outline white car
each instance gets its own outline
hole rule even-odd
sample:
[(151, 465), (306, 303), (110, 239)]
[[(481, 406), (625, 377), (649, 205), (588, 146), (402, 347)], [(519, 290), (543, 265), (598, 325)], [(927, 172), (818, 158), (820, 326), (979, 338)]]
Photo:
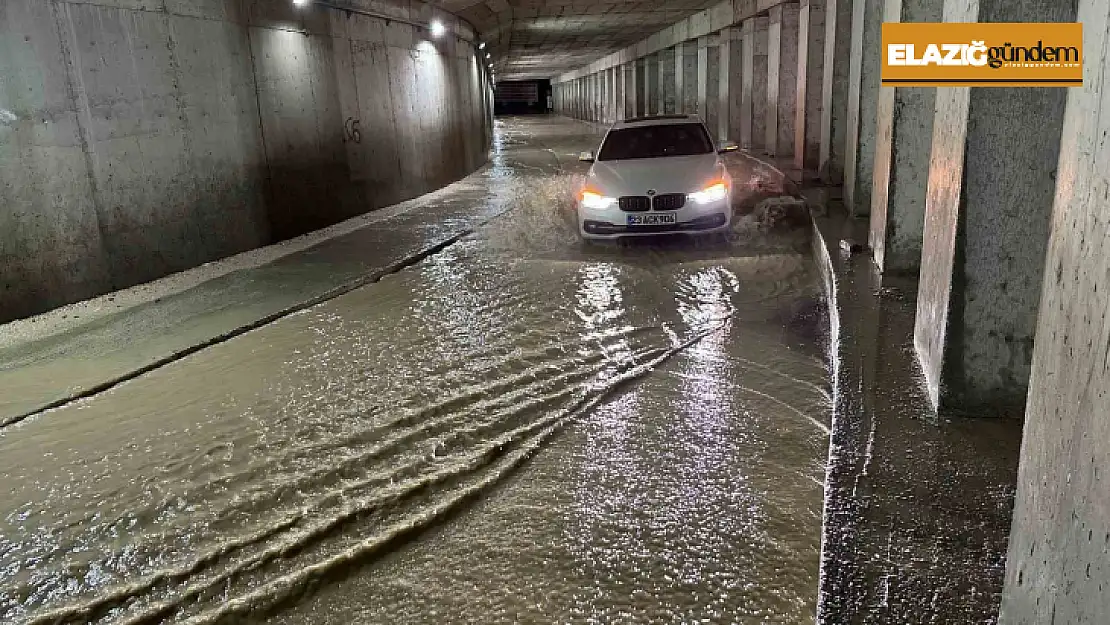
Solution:
[(577, 195), (577, 215), (580, 235), (586, 240), (678, 233), (709, 233), (727, 230), (731, 224), (732, 180), (719, 155), (739, 149), (734, 143), (726, 142), (716, 147), (702, 119), (692, 115), (672, 115), (630, 119), (614, 124), (606, 134), (597, 153), (586, 152), (580, 155), (579, 160), (592, 163), (584, 185)]

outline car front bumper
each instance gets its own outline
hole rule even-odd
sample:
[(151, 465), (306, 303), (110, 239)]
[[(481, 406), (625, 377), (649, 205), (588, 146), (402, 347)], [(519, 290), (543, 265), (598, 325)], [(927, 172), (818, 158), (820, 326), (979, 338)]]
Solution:
[[(704, 205), (688, 204), (682, 208), (674, 211), (624, 212), (616, 207), (601, 210), (584, 208), (580, 203), (577, 208), (580, 235), (585, 238), (598, 239), (609, 239), (630, 236), (646, 236), (677, 233), (705, 233), (716, 232), (727, 229), (731, 223), (731, 204), (728, 198), (722, 201)], [(635, 215), (663, 214), (675, 214), (676, 223), (652, 225), (628, 225), (628, 216)]]

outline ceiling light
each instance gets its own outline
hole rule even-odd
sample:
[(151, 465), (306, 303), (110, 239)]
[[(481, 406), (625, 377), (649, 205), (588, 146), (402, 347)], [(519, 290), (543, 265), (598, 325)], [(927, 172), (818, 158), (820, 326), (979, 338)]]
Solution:
[(309, 4), (310, 0), (293, 0), (293, 4), (298, 7), (303, 7)]
[(431, 22), (430, 29), (431, 33), (434, 37), (438, 37), (442, 36), (445, 32), (445, 26), (439, 20)]
[(484, 50), (486, 47), (486, 43), (484, 42), (480, 42), (479, 47), (480, 50)]

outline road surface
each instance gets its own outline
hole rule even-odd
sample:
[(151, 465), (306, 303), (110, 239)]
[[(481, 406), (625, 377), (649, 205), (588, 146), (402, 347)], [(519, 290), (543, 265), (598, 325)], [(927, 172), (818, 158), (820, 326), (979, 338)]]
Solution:
[[(808, 232), (747, 203), (730, 238), (701, 241), (682, 238), (589, 247), (577, 242), (568, 208), (579, 166), (573, 155), (596, 144), (596, 134), (581, 124), (549, 117), (499, 121), (493, 166), (478, 175), (488, 192), (479, 207), (472, 192), (440, 201), (443, 215), (467, 215), (473, 232), (427, 258), (380, 280), (161, 366), (113, 388), (0, 429), (0, 623), (266, 622), (281, 623), (810, 623), (815, 609), (830, 402)], [(347, 243), (332, 255), (376, 255), (399, 241), (433, 240), (450, 218), (427, 211), (394, 219), (357, 247)], [(304, 257), (304, 279), (328, 273), (327, 253)], [(55, 361), (49, 383), (65, 379), (64, 360)], [(736, 157), (742, 176), (758, 177), (744, 159)], [(79, 365), (87, 378), (95, 343)]]

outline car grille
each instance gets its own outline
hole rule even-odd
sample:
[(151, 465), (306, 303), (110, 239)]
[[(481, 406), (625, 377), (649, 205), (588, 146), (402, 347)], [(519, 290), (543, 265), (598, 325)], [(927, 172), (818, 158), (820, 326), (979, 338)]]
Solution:
[(686, 194), (667, 194), (654, 197), (653, 206), (654, 210), (677, 210), (683, 208), (686, 202)]
[(651, 199), (645, 196), (626, 196), (619, 198), (618, 202), (621, 210), (627, 212), (643, 212), (648, 211), (651, 207)]

